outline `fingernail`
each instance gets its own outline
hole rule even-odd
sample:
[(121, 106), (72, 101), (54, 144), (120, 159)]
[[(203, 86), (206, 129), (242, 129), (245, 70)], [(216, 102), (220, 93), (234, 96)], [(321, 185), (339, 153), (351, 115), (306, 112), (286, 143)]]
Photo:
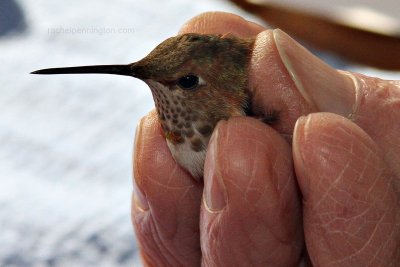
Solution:
[(348, 116), (353, 113), (356, 94), (354, 87), (354, 83), (350, 76), (345, 75), (328, 65), (312, 54), (280, 29), (275, 29), (273, 34), (277, 48), (283, 63), (294, 82), (297, 88), (306, 101), (313, 107), (320, 111), (332, 112), (344, 116)]
[(134, 149), (138, 148), (137, 147), (138, 141), (141, 137), (142, 130), (142, 126), (143, 118), (141, 118), (136, 127), (134, 141)]
[[(142, 190), (141, 190), (137, 184), (137, 177), (133, 177), (133, 182), (134, 198), (134, 202), (137, 208), (142, 209), (140, 210), (145, 211), (149, 209), (149, 205), (146, 197)], [(143, 118), (142, 118), (136, 127), (134, 145), (134, 149), (138, 149), (138, 143), (142, 137), (142, 128)]]
[(135, 182), (137, 181), (134, 181), (134, 202), (137, 208), (138, 208), (143, 211), (145, 211), (149, 210), (149, 205), (147, 199), (145, 195)]
[[(293, 132), (292, 150), (293, 156), (296, 172), (297, 177), (306, 177), (306, 172), (304, 164), (304, 158), (302, 153), (302, 149), (301, 145), (304, 145), (306, 137), (307, 130), (306, 129), (312, 115), (302, 116), (297, 119)], [(308, 194), (309, 182), (303, 180), (299, 183), (303, 195), (305, 198)]]
[(214, 213), (219, 212), (226, 206), (225, 193), (223, 181), (219, 168), (217, 160), (218, 154), (219, 131), (217, 127), (210, 141), (208, 149), (207, 157), (207, 161), (205, 166), (204, 183), (204, 192), (203, 199), (205, 207), (210, 213)]

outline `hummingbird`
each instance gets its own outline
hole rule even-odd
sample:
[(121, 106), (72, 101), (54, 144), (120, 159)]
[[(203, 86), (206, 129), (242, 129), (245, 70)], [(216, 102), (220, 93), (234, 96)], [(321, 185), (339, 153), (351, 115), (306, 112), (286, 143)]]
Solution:
[(130, 76), (144, 81), (149, 87), (152, 93), (159, 121), (168, 146), (175, 161), (197, 180), (202, 178), (207, 147), (212, 133), (218, 122), (234, 116), (247, 116), (251, 115), (250, 93), (248, 79), (248, 71), (254, 43), (254, 39), (236, 37), (230, 34), (222, 35), (188, 33), (169, 38), (161, 43), (144, 58), (136, 62), (124, 65), (97, 65), (43, 69), (32, 72), (32, 74), (110, 74)]

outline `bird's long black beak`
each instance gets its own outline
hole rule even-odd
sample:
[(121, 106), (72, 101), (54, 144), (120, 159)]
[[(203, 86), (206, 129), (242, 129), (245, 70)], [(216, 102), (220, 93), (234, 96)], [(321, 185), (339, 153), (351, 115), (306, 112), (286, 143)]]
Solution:
[(45, 75), (56, 74), (111, 74), (118, 75), (131, 76), (136, 77), (131, 63), (127, 65), (101, 65), (83, 66), (69, 67), (53, 68), (43, 69), (31, 72), (31, 74), (41, 74)]

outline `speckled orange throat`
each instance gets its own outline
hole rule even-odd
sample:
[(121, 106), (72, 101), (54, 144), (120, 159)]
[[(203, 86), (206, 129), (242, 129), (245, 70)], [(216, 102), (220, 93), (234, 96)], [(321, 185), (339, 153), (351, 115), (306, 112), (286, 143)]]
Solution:
[(175, 145), (183, 142), (183, 137), (179, 134), (175, 132), (170, 131), (166, 131), (165, 134), (165, 138), (169, 141)]

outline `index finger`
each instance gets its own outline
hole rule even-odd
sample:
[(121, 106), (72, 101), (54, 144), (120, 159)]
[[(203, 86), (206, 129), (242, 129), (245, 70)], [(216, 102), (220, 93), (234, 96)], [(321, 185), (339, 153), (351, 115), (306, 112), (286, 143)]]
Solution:
[(179, 34), (191, 33), (210, 34), (225, 34), (230, 33), (243, 38), (254, 38), (261, 32), (265, 30), (265, 28), (255, 23), (248, 21), (241, 17), (237, 15), (229, 13), (223, 12), (208, 12), (199, 15), (193, 18), (183, 25), (180, 30)]

